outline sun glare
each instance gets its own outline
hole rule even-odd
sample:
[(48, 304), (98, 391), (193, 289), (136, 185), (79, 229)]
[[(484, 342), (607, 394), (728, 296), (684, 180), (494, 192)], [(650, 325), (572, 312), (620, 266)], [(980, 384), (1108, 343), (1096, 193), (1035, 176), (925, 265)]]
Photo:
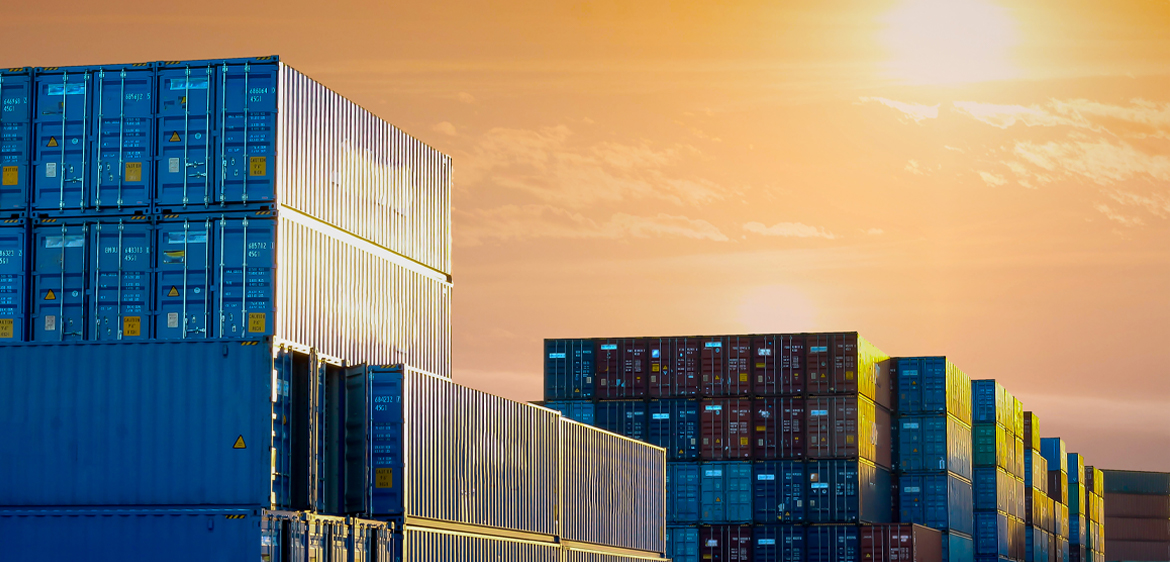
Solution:
[(889, 78), (913, 84), (953, 84), (1012, 78), (1019, 74), (1009, 57), (1011, 49), (1018, 43), (1016, 24), (1007, 10), (991, 2), (979, 0), (908, 0), (881, 17), (885, 27), (882, 33), (882, 42), (892, 55), (885, 68)]

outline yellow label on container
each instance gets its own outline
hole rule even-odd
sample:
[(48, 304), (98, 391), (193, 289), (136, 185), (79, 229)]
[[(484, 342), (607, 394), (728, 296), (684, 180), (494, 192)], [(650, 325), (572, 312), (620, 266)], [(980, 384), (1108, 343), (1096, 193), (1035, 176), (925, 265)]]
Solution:
[(125, 181), (130, 182), (138, 182), (142, 181), (142, 162), (127, 162), (125, 165)]
[(748, 374), (746, 373), (741, 373), (740, 376), (740, 381), (743, 382), (747, 382), (748, 380)]
[(393, 488), (393, 468), (375, 468), (375, 488)]
[(265, 313), (248, 313), (248, 331), (254, 333), (261, 333), (265, 332), (266, 326), (266, 317)]
[(651, 367), (651, 371), (654, 372), (659, 372), (660, 370), (660, 365), (658, 364), (652, 364)]
[(128, 316), (123, 318), (123, 336), (136, 337), (141, 335), (140, 329), (141, 325), (141, 318), (138, 316)]
[(249, 176), (266, 176), (266, 157), (249, 157)]
[(854, 436), (850, 435), (846, 437), (846, 440), (847, 444), (853, 444), (855, 440)]
[(58, 147), (59, 145), (57, 140), (55, 136), (51, 136), (46, 146), (49, 147)]
[(740, 440), (740, 445), (742, 446), (746, 446), (750, 443), (747, 437), (741, 437)]
[(765, 363), (756, 363), (756, 368), (762, 369), (766, 367)]
[(2, 185), (17, 185), (19, 180), (19, 167), (15, 166), (4, 166), (2, 172)]
[(178, 134), (176, 130), (169, 139), (169, 142), (180, 142), (181, 140), (180, 136)]
[(233, 449), (246, 449), (246, 445), (241, 433), (233, 445)]
[(854, 372), (850, 371), (846, 371), (846, 380), (854, 380)]
[(0, 338), (7, 339), (14, 338), (14, 319), (8, 318), (0, 319)]

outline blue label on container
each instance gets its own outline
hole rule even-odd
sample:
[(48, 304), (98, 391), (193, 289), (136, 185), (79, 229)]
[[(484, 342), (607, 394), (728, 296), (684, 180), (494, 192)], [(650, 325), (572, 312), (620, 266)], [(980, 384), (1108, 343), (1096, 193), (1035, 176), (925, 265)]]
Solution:
[(917, 422), (904, 422), (902, 426), (905, 429), (915, 429), (919, 428), (919, 423)]
[(722, 409), (721, 405), (708, 405), (704, 408), (708, 411), (719, 411)]
[(712, 477), (721, 477), (722, 475), (722, 470), (718, 469), (714, 470), (706, 470), (705, 472), (705, 476)]
[(904, 487), (903, 491), (909, 493), (918, 493), (921, 491), (920, 487), (912, 486), (906, 486), (908, 487)]
[(829, 483), (812, 483), (811, 486), (812, 489), (827, 489), (829, 485), (827, 484)]
[(184, 90), (199, 89), (204, 90), (209, 88), (209, 80), (205, 77), (201, 78), (195, 77), (197, 78), (175, 79), (170, 80), (169, 88), (172, 90)]
[(602, 350), (616, 350), (617, 348), (616, 344), (603, 344), (601, 347)]
[(813, 353), (827, 353), (828, 349), (827, 346), (813, 346), (811, 347), (810, 348), (810, 352)]
[(711, 348), (721, 348), (722, 345), (721, 342), (707, 342), (704, 347)]
[(548, 358), (555, 359), (564, 359), (566, 358), (566, 354), (564, 353), (550, 353)]
[(810, 410), (810, 415), (815, 416), (826, 416), (828, 415), (828, 411), (826, 410)]
[(761, 474), (757, 475), (757, 480), (764, 481), (774, 481), (775, 479), (775, 475), (771, 474)]
[(758, 539), (757, 544), (762, 546), (769, 545), (767, 546), (775, 545), (776, 543), (775, 539)]
[(907, 369), (902, 371), (902, 374), (906, 376), (918, 376), (918, 371), (913, 369)]
[(48, 95), (68, 95), (85, 94), (85, 84), (54, 84), (48, 86), (47, 91)]
[(651, 357), (654, 358), (660, 358), (660, 350), (656, 349), (652, 349), (651, 352)]
[(668, 413), (654, 413), (656, 414), (652, 414), (652, 419), (657, 420), (666, 420), (670, 418), (670, 414)]

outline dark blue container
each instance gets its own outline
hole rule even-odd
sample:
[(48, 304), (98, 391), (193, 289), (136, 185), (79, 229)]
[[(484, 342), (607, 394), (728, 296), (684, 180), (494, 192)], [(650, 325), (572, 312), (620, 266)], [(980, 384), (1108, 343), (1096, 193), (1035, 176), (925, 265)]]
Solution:
[(807, 562), (857, 562), (860, 558), (859, 531), (857, 525), (815, 525), (807, 528), (806, 546), (808, 554)]
[(544, 396), (546, 400), (562, 400), (591, 399), (594, 395), (593, 379), (595, 367), (593, 341), (586, 339), (545, 339), (544, 377), (545, 385)]
[(815, 523), (883, 523), (892, 521), (891, 472), (867, 461), (831, 460), (806, 462), (808, 474), (807, 507), (808, 521)]
[(900, 522), (918, 524), (945, 531), (956, 531), (970, 537), (973, 530), (972, 486), (970, 482), (952, 473), (916, 474), (903, 473), (898, 478), (899, 492)]
[(544, 403), (545, 407), (561, 412), (564, 417), (589, 425), (595, 425), (595, 406), (592, 402), (584, 401), (556, 401)]
[(35, 76), (35, 113), (33, 122), (34, 160), (35, 174), (33, 182), (32, 207), (35, 211), (67, 212), (81, 212), (87, 207), (86, 187), (94, 165), (91, 142), (93, 118), (93, 67), (63, 67), (54, 69), (38, 69)]
[(805, 463), (801, 461), (766, 461), (755, 463), (753, 467), (753, 520), (758, 523), (802, 522), (806, 520), (805, 501), (806, 485)]
[(28, 273), (26, 269), (26, 259), (28, 234), (27, 223), (21, 219), (0, 219), (0, 343), (10, 343), (26, 341), (27, 336), (25, 320), (26, 312)]
[(698, 524), (701, 519), (701, 467), (699, 463), (679, 463), (667, 463), (667, 504), (666, 515), (668, 523), (689, 524)]
[(701, 505), (701, 519), (704, 524), (737, 523), (749, 523), (752, 519), (752, 467), (750, 462), (727, 461), (702, 464), (701, 489), (702, 498)]
[(1064, 441), (1060, 438), (1041, 438), (1041, 454), (1046, 460), (1048, 464), (1048, 471), (1058, 471), (1068, 474), (1068, 460), (1066, 448)]
[(971, 387), (969, 377), (944, 357), (896, 358), (898, 401), (896, 411), (904, 415), (941, 414), (949, 413), (969, 425), (971, 421)]
[(975, 531), (974, 537), (975, 541), (976, 554), (982, 556), (999, 556), (1006, 557), (1010, 555), (1009, 544), (1008, 515), (1002, 512), (990, 511), (976, 511), (974, 515)]
[(66, 220), (49, 219), (34, 226), (32, 230), (34, 272), (32, 283), (33, 308), (31, 317), (33, 341), (44, 342), (78, 341), (85, 339), (85, 332), (88, 325), (87, 264), (90, 252), (90, 221), (80, 219)]
[(647, 403), (637, 400), (624, 400), (620, 401), (600, 402), (596, 404), (596, 426), (602, 429), (641, 441), (645, 441), (647, 437)]
[(698, 401), (685, 399), (652, 400), (649, 405), (648, 430), (648, 442), (652, 444), (666, 449), (667, 459), (673, 461), (697, 460), (700, 455), (699, 445), (700, 437), (700, 410)]
[(152, 260), (155, 233), (153, 225), (143, 220), (108, 219), (91, 224), (89, 246), (92, 252), (89, 264), (90, 276), (90, 323), (86, 339), (103, 341), (144, 340), (151, 337), (153, 319), (151, 303), (154, 287)]
[(9, 218), (22, 214), (27, 210), (31, 168), (31, 124), (33, 88), (30, 69), (0, 69), (0, 146), (0, 217)]
[(1004, 388), (993, 379), (972, 380), (972, 423), (997, 423), (1010, 429), (1014, 426), (1010, 422), (1014, 414), (1014, 401), (1009, 405)]
[(754, 562), (806, 562), (806, 527), (799, 525), (775, 524), (754, 526), (753, 537), (754, 542), (753, 557)]
[(982, 467), (974, 469), (973, 482), (974, 510), (996, 510), (1008, 513), (1013, 512), (1014, 495), (1012, 486), (1020, 486), (1019, 481), (1002, 469), (998, 468)]
[(675, 562), (701, 562), (699, 532), (698, 528), (689, 526), (683, 527), (668, 526), (666, 536), (666, 557)]
[(93, 164), (87, 172), (87, 180), (90, 186), (86, 194), (87, 214), (106, 212), (128, 214), (149, 212), (154, 192), (155, 162), (153, 147), (154, 140), (155, 76), (153, 69), (146, 65), (99, 66), (94, 72), (92, 79), (94, 87), (92, 136), (94, 148)]
[(973, 560), (974, 556), (974, 542), (971, 536), (962, 534), (954, 531), (948, 531), (943, 533), (942, 538), (942, 560), (945, 562), (969, 562)]
[(902, 416), (896, 421), (897, 435), (895, 451), (897, 468), (903, 471), (949, 471), (968, 479), (972, 478), (972, 440), (971, 427), (965, 424), (955, 417), (943, 414)]

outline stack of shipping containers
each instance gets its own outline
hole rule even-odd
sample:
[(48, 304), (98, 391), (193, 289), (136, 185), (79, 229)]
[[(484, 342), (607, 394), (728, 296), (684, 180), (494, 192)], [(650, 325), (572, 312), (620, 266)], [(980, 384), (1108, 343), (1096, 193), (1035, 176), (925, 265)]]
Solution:
[[(1103, 470), (1100, 475), (1104, 477), (1103, 494), (1103, 530), (1105, 538), (1105, 561), (1128, 561), (1163, 562), (1170, 561), (1170, 473), (1115, 470)], [(1094, 470), (1093, 488), (1100, 486), (1096, 479), (1098, 475)]]
[(976, 559), (982, 562), (1010, 560), (1021, 561), (1025, 559), (1024, 498), (1024, 426), (1022, 405), (1004, 387), (994, 380), (972, 380), (973, 422), (973, 480)]
[(1085, 544), (1086, 560), (1093, 562), (1103, 562), (1105, 557), (1104, 528), (1104, 476), (1102, 471), (1092, 466), (1086, 466), (1084, 486), (1086, 503), (1083, 509), (1086, 523), (1086, 540)]
[(1085, 463), (1083, 457), (1077, 453), (1067, 453), (1068, 502), (1070, 562), (1085, 562), (1087, 555), (1087, 548), (1089, 533), (1087, 516), (1086, 481)]
[(943, 559), (949, 562), (964, 562), (974, 559), (972, 475), (971, 382), (965, 373), (944, 357), (894, 358), (893, 375), (896, 381), (897, 401), (895, 463), (898, 486), (896, 493), (899, 521), (925, 525), (941, 530)]
[(1024, 411), (1024, 496), (1025, 528), (1025, 562), (1059, 562), (1054, 513), (1054, 500), (1048, 496), (1048, 463), (1041, 453), (1041, 441), (1038, 416), (1034, 412)]
[(1048, 493), (1053, 502), (1052, 518), (1053, 516), (1054, 542), (1052, 548), (1054, 558), (1061, 562), (1070, 562), (1070, 541), (1068, 456), (1064, 441), (1059, 438), (1041, 438), (1041, 453), (1047, 464), (1048, 470)]

